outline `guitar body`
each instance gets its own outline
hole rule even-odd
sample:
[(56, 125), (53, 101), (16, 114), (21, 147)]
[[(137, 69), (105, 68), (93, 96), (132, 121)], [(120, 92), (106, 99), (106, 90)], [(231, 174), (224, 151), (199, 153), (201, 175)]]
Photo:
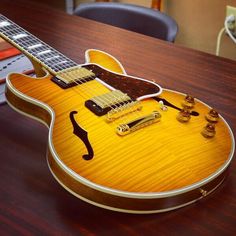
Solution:
[[(85, 102), (93, 96), (97, 96), (109, 92), (109, 88), (95, 80), (79, 86), (63, 89), (52, 81), (52, 75), (48, 74), (40, 78), (32, 78), (28, 76), (14, 73), (8, 76), (6, 94), (9, 105), (19, 111), (43, 122), (49, 127), (48, 148), (48, 164), (53, 175), (62, 186), (76, 196), (88, 202), (98, 206), (113, 210), (134, 213), (152, 213), (166, 211), (187, 205), (209, 194), (219, 186), (226, 176), (226, 171), (234, 154), (234, 140), (232, 132), (225, 120), (220, 116), (219, 120), (216, 125), (216, 135), (212, 138), (206, 138), (201, 133), (207, 123), (205, 116), (212, 108), (197, 99), (193, 110), (199, 115), (191, 116), (190, 122), (179, 122), (176, 118), (180, 112), (175, 107), (179, 108), (186, 95), (177, 92), (163, 89), (158, 100), (164, 99), (174, 106), (167, 106), (167, 110), (160, 109), (160, 103), (153, 98), (147, 98), (140, 100), (142, 109), (128, 114), (111, 122), (106, 121), (105, 116), (97, 116), (85, 106)], [(114, 75), (126, 75), (124, 68), (116, 59), (105, 53), (95, 50), (86, 51), (87, 66), (101, 72), (112, 71)], [(117, 135), (117, 127), (122, 123), (128, 123), (153, 112), (158, 111), (161, 115), (160, 121), (137, 130), (127, 135)], [(116, 82), (121, 84), (130, 78), (127, 76)], [(112, 76), (108, 75), (107, 80), (116, 80)], [(136, 87), (137, 92), (143, 88)]]

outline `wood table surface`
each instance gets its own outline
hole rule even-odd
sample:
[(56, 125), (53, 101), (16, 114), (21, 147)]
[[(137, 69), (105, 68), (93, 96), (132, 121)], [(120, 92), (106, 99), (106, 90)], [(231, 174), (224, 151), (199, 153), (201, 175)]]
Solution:
[[(0, 111), (0, 235), (236, 235), (236, 162), (235, 157), (232, 162), (227, 179), (214, 193), (199, 201), (186, 207), (173, 211), (164, 213), (147, 215), (137, 215), (114, 212), (93, 206), (78, 199), (67, 192), (58, 184), (51, 174), (47, 166), (46, 153), (48, 129), (41, 124), (14, 111), (7, 105), (1, 105)], [(63, 12), (46, 7), (29, 1), (17, 0), (13, 1), (1, 0), (0, 5), (1, 13), (8, 17), (47, 43), (79, 63), (83, 63), (85, 50), (91, 48), (99, 49), (107, 52), (116, 57), (124, 66), (128, 74), (156, 81), (163, 87), (188, 93), (206, 102), (220, 112), (232, 127), (233, 133), (236, 129), (236, 62), (193, 50), (124, 30), (74, 16), (67, 15)]]

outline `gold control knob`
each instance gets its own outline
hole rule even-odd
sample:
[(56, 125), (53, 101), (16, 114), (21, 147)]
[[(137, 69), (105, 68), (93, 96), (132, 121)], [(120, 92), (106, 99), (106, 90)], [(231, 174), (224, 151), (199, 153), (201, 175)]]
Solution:
[(206, 116), (205, 115), (206, 120), (213, 123), (217, 123), (219, 119), (219, 115), (218, 112), (213, 109), (212, 108)]
[(216, 133), (215, 129), (215, 125), (212, 123), (208, 123), (203, 129), (201, 133), (205, 138), (212, 138), (214, 137)]
[(195, 101), (193, 97), (189, 95), (186, 95), (186, 96), (183, 102), (182, 101), (182, 106), (185, 108), (190, 109), (194, 107), (195, 103)]
[(183, 109), (178, 113), (177, 118), (177, 120), (184, 123), (184, 122), (188, 122), (189, 121), (191, 117), (190, 112), (188, 109)]

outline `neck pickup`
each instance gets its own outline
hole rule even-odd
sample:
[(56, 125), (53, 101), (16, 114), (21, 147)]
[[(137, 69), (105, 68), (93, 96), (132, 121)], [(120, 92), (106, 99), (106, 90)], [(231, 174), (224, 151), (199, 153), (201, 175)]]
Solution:
[(89, 70), (85, 68), (78, 66), (70, 68), (66, 69), (65, 69), (57, 73), (56, 74), (51, 80), (60, 86), (60, 87), (65, 89), (68, 88), (81, 84), (85, 83), (94, 79), (95, 79), (95, 74)]

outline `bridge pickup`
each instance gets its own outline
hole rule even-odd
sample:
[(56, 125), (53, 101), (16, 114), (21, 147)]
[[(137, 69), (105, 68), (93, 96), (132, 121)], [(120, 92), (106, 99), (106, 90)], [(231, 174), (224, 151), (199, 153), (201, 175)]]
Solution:
[(161, 115), (159, 112), (155, 111), (154, 110), (151, 114), (141, 117), (130, 122), (125, 124), (121, 124), (117, 127), (117, 131), (116, 129), (118, 135), (123, 136), (135, 131), (144, 127), (152, 124), (155, 122), (159, 121), (161, 117)]
[(86, 101), (85, 104), (86, 107), (91, 111), (98, 116), (101, 116), (106, 114), (111, 110), (115, 109), (119, 109), (123, 106), (132, 102), (132, 99), (126, 94), (125, 94), (118, 90), (115, 90), (110, 92), (91, 98), (91, 99)]
[[(109, 112), (114, 110), (117, 109), (122, 109), (120, 108), (124, 105), (122, 104), (118, 104), (110, 105), (109, 107), (105, 107), (103, 108), (98, 105), (98, 104), (91, 100), (87, 100), (85, 103), (85, 107), (86, 107), (91, 111), (98, 116), (102, 116), (108, 114), (109, 114)], [(127, 104), (131, 102), (132, 102), (132, 100), (129, 100), (128, 102), (127, 100)], [(110, 119), (110, 114), (108, 117), (107, 115), (107, 120)]]
[(112, 109), (111, 107), (103, 108), (102, 108), (93, 101), (91, 100), (87, 100), (85, 103), (85, 107), (86, 107), (96, 115), (98, 116), (102, 116), (106, 114)]

